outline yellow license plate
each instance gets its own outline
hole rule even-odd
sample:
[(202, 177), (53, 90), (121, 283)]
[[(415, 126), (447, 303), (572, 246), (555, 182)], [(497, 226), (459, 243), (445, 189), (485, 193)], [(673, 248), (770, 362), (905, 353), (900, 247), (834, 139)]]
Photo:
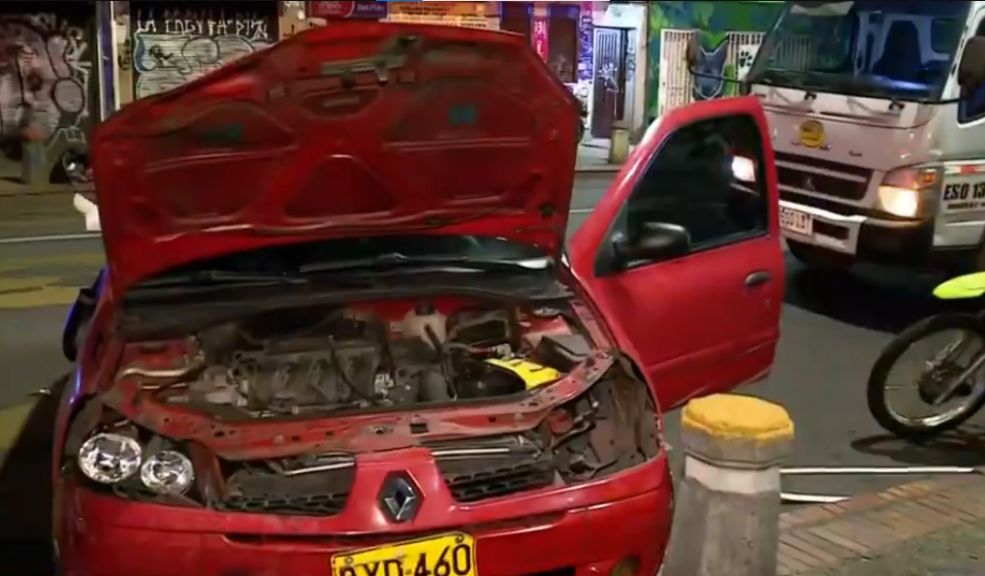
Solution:
[(333, 576), (476, 576), (474, 539), (467, 534), (452, 533), (444, 535), (334, 555), (331, 560)]

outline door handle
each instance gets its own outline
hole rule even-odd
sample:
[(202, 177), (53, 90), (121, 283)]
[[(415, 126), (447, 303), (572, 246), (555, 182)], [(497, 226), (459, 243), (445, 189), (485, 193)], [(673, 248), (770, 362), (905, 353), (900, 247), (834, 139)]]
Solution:
[(761, 270), (750, 273), (745, 279), (744, 283), (746, 287), (756, 287), (768, 283), (771, 279), (771, 274), (767, 271)]

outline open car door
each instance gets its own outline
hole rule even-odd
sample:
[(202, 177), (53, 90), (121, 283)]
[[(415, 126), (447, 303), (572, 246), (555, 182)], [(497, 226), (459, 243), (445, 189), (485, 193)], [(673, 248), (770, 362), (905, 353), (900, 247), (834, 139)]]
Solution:
[(779, 321), (784, 291), (784, 271), (778, 220), (778, 192), (773, 152), (763, 111), (755, 96), (701, 102), (672, 111), (655, 122), (598, 205), (570, 242), (570, 263), (622, 350), (630, 354), (645, 374), (664, 410), (674, 409), (694, 396), (723, 391), (768, 376), (779, 334)]

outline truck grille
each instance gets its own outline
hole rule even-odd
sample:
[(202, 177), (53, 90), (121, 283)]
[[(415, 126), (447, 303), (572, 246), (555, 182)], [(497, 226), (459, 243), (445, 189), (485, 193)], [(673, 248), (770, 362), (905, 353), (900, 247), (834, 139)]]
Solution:
[(776, 162), (779, 186), (782, 198), (787, 193), (807, 193), (818, 194), (847, 200), (858, 201), (864, 199), (873, 171), (865, 168), (798, 155), (776, 152)]

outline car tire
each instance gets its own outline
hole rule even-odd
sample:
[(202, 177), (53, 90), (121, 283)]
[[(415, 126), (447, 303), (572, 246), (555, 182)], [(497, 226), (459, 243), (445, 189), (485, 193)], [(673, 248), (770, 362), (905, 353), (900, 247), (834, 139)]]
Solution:
[(787, 240), (787, 244), (792, 255), (800, 262), (811, 271), (828, 272), (841, 272), (846, 271), (854, 264), (851, 256), (792, 240)]

